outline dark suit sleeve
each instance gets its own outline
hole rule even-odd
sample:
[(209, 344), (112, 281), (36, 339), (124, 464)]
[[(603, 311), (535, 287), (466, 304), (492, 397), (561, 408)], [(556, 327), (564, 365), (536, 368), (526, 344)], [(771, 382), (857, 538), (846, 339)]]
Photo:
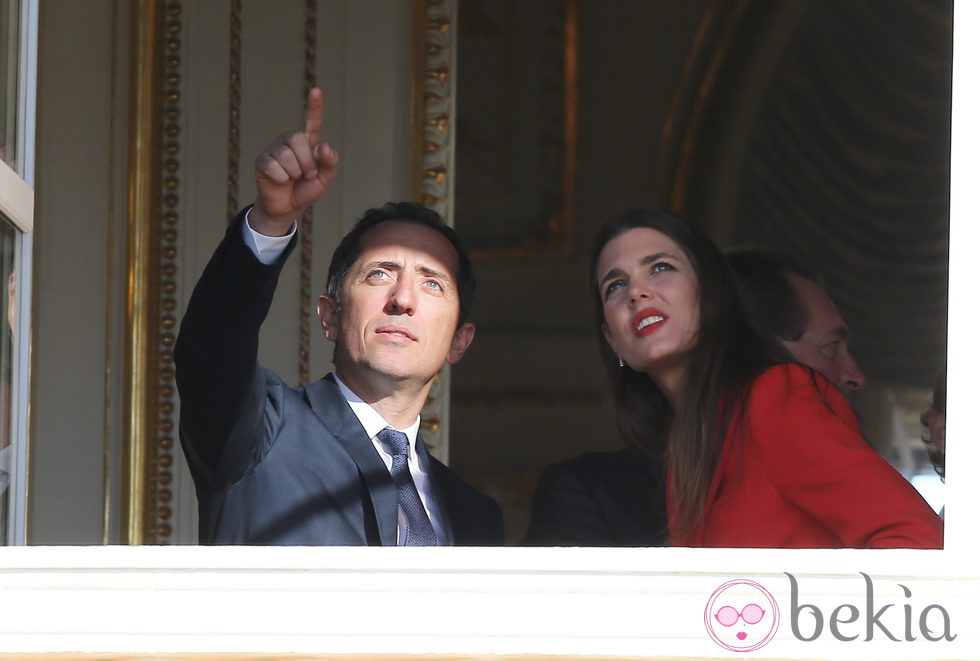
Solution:
[(539, 480), (532, 505), (531, 520), (528, 532), (523, 541), (523, 545), (548, 546), (609, 546), (612, 534), (599, 506), (597, 497), (569, 463), (558, 463), (546, 467)]
[(196, 285), (183, 320), (175, 348), (176, 382), (181, 402), (180, 431), (181, 441), (198, 488), (205, 484), (214, 489), (235, 480), (266, 450), (260, 444), (268, 441), (281, 397), (282, 384), (277, 377), (259, 367), (257, 358), (260, 327), (269, 310), (282, 265), (295, 244), (295, 237), (276, 264), (264, 265), (255, 257), (243, 240), (244, 210), (232, 223)]
[(666, 543), (666, 512), (664, 482), (658, 471), (653, 468), (649, 460), (630, 450), (606, 453), (588, 453), (547, 467), (540, 478), (533, 501), (529, 530), (522, 544), (527, 545), (552, 546), (658, 546)]
[(430, 456), (428, 459), (434, 480), (438, 487), (452, 531), (455, 546), (498, 546), (504, 543), (504, 529), (502, 513), (499, 504), (492, 498), (480, 492), (443, 464)]
[(478, 526), (473, 526), (473, 530), (468, 535), (457, 535), (456, 546), (499, 546), (503, 544), (505, 535), (502, 513), (499, 504), (491, 498), (479, 493), (479, 502), (475, 502), (472, 507), (473, 512), (478, 513), (474, 518), (474, 522), (479, 522)]

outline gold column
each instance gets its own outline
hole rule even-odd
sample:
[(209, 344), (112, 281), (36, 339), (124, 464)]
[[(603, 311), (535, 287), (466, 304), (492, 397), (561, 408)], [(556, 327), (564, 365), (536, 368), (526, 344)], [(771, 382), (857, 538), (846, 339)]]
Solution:
[(125, 403), (123, 484), (121, 542), (128, 544), (145, 544), (148, 440), (151, 436), (152, 415), (148, 393), (154, 369), (151, 353), (150, 324), (155, 308), (152, 296), (154, 239), (154, 215), (159, 203), (159, 149), (157, 141), (159, 120), (159, 45), (161, 6), (157, 0), (140, 0), (132, 4), (131, 31), (132, 66), (131, 78), (128, 216)]

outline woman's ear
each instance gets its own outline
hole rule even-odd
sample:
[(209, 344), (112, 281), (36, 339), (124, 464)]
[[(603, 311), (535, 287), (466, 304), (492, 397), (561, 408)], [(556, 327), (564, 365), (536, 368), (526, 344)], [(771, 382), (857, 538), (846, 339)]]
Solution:
[(608, 343), (614, 354), (619, 355), (613, 342), (612, 335), (607, 324), (604, 321), (601, 325), (601, 330), (606, 341)]

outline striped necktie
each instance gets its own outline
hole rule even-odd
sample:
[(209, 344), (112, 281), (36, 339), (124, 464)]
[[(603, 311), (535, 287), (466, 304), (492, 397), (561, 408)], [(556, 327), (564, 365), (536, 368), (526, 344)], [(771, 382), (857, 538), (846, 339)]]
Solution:
[(385, 428), (378, 433), (378, 438), (384, 448), (393, 458), (391, 474), (395, 483), (398, 502), (407, 522), (406, 546), (430, 546), (440, 544), (420, 498), (408, 466), (408, 438), (404, 433), (390, 428)]

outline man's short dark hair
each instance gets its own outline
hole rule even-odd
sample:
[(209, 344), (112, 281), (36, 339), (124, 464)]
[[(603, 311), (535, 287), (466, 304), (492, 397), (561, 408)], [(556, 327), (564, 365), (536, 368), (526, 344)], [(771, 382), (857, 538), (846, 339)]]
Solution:
[(382, 223), (395, 221), (416, 224), (431, 228), (446, 238), (455, 250), (457, 259), (455, 278), (460, 304), (458, 326), (469, 320), (475, 295), (476, 279), (471, 262), (455, 231), (447, 225), (438, 213), (420, 204), (408, 202), (390, 202), (379, 208), (368, 209), (341, 241), (334, 253), (329, 267), (325, 293), (340, 305), (342, 286), (351, 268), (363, 251), (361, 239), (368, 230)]
[(739, 283), (745, 302), (756, 319), (766, 331), (783, 341), (796, 341), (801, 338), (809, 321), (806, 309), (788, 275), (793, 274), (819, 284), (818, 275), (789, 255), (773, 250), (758, 248), (742, 248), (728, 251), (726, 257)]

